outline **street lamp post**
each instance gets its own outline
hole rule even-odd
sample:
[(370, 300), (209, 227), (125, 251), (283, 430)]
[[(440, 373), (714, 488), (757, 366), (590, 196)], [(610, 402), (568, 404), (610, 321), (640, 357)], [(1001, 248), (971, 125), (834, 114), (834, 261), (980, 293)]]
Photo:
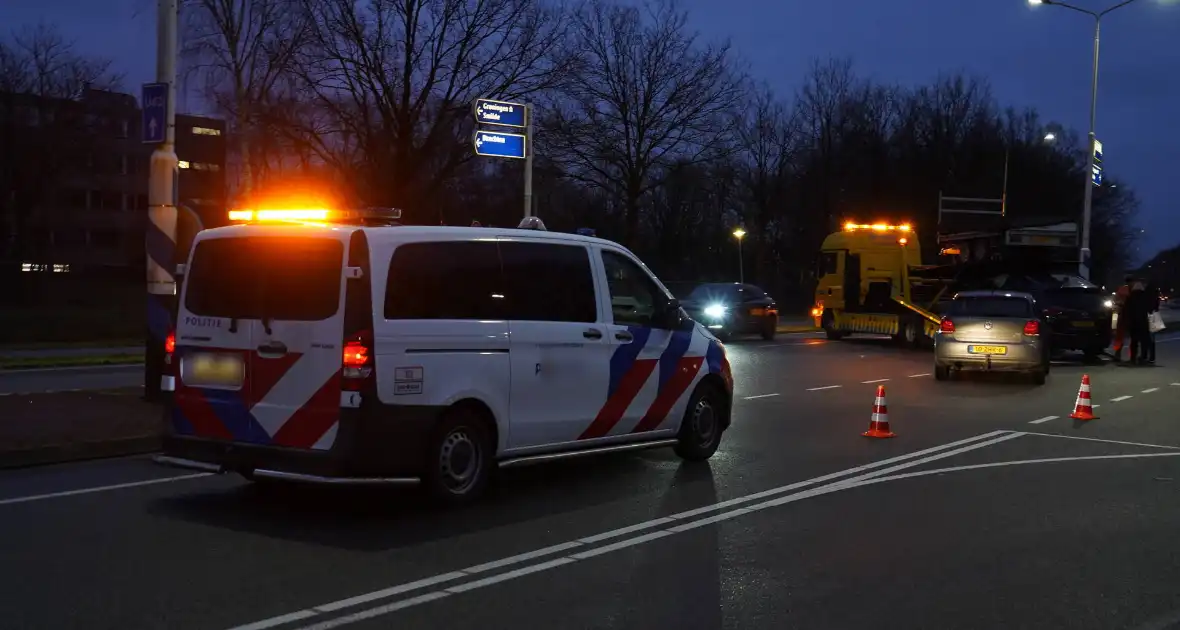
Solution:
[(738, 228), (733, 232), (733, 236), (737, 239), (739, 259), (739, 282), (744, 285), (744, 263), (742, 253), (742, 242), (744, 237), (747, 233), (744, 229)]
[(1106, 9), (1097, 12), (1075, 6), (1059, 0), (1027, 0), (1031, 6), (1048, 5), (1058, 6), (1091, 16), (1094, 20), (1094, 31), (1090, 109), (1088, 141), (1088, 153), (1084, 175), (1085, 186), (1084, 193), (1079, 269), (1080, 275), (1088, 281), (1090, 277), (1089, 271), (1091, 214), (1093, 187), (1092, 183), (1096, 142), (1095, 131), (1100, 33), (1101, 18), (1112, 11), (1132, 3), (1136, 0), (1125, 0)]

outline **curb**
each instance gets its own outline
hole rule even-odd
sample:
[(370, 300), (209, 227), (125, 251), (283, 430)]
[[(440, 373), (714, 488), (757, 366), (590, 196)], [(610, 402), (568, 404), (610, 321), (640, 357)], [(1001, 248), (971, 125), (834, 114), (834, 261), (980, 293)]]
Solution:
[(108, 359), (104, 357), (97, 360), (70, 360), (64, 359), (60, 361), (26, 361), (14, 360), (7, 362), (0, 360), (0, 373), (33, 370), (72, 369), (93, 367), (97, 368), (119, 366), (129, 366), (144, 365), (143, 357), (122, 359), (113, 357)]
[(105, 441), (58, 445), (17, 451), (0, 452), (0, 469), (9, 469), (70, 462), (145, 454), (161, 450), (162, 440), (161, 435), (151, 435)]

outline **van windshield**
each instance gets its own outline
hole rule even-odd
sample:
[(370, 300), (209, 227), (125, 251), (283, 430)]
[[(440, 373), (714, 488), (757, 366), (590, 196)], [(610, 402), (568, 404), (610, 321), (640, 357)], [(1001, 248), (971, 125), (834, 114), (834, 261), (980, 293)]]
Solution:
[(185, 308), (194, 315), (225, 318), (250, 319), (266, 318), (293, 321), (318, 321), (333, 316), (338, 310), (342, 276), (343, 244), (336, 239), (299, 237), (268, 237), (207, 238), (197, 244), (185, 282)]

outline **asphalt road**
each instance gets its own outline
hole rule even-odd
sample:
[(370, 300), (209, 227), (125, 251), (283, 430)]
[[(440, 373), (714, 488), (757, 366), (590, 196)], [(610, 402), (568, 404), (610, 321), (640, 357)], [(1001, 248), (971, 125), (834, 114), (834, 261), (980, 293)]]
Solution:
[(98, 366), (9, 370), (0, 370), (0, 395), (10, 394), (92, 390), (133, 387), (140, 387), (144, 384), (143, 365), (114, 365), (112, 366)]
[[(435, 511), (409, 491), (253, 487), (234, 478), (177, 473), (135, 458), (0, 473), (0, 610), (5, 628), (354, 629), (513, 628), (1168, 628), (1180, 623), (1180, 392), (1180, 337), (1160, 341), (1158, 368), (1057, 363), (1045, 387), (988, 377), (939, 384), (930, 377), (930, 354), (894, 349), (879, 341), (826, 342), (806, 335), (730, 344), (738, 397), (734, 425), (708, 466), (683, 466), (671, 453), (658, 451), (507, 471), (489, 500), (460, 512)], [(886, 385), (894, 440), (863, 439), (876, 385)], [(1082, 372), (1090, 374), (1099, 419), (1084, 424), (1068, 420)]]

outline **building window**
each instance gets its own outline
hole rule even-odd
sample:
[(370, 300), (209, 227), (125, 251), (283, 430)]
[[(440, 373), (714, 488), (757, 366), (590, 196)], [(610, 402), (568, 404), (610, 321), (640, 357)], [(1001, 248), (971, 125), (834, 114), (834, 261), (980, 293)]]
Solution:
[(210, 128), (204, 127), (193, 127), (191, 132), (195, 135), (220, 136), (222, 130)]
[(127, 155), (124, 154), (119, 156), (120, 158), (120, 174), (125, 175), (129, 174), (130, 170), (129, 165), (129, 159)]
[(129, 135), (129, 121), (125, 118), (119, 120), (119, 138), (127, 138)]

